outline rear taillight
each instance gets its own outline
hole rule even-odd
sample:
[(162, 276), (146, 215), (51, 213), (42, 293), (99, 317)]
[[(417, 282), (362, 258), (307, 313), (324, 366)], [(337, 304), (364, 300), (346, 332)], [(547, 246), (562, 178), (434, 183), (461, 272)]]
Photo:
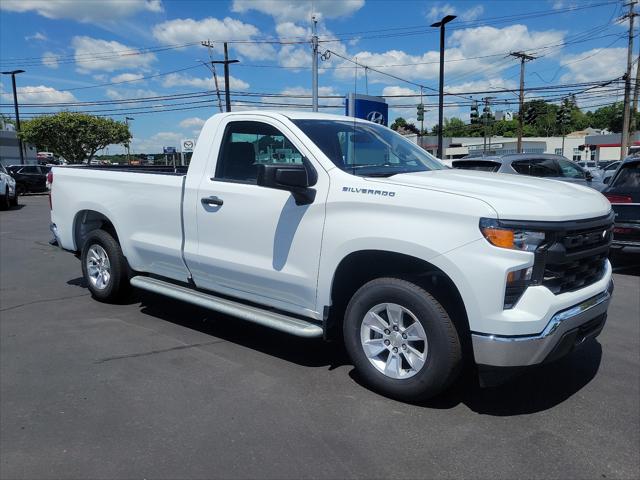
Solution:
[(607, 193), (605, 193), (606, 198), (613, 204), (628, 203), (632, 203), (632, 197), (627, 195), (622, 195)]
[(53, 172), (51, 171), (50, 170), (47, 174), (47, 182), (48, 184), (52, 184), (53, 182)]

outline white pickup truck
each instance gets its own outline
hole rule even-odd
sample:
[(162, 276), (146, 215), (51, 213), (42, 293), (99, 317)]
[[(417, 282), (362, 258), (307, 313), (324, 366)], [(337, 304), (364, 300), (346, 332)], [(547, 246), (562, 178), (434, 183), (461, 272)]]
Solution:
[(300, 336), (342, 339), (359, 374), (373, 389), (402, 400), (419, 400), (437, 394), (453, 382), (465, 361), (473, 362), (484, 376), (501, 367), (524, 367), (554, 360), (602, 330), (612, 290), (612, 268), (607, 258), (613, 221), (610, 203), (596, 190), (556, 181), (512, 175), (448, 169), (417, 146), (383, 126), (347, 117), (312, 113), (258, 111), (221, 114), (211, 117), (203, 127), (189, 167), (54, 167), (51, 176), (51, 228), (61, 248), (80, 254), (83, 273), (93, 297), (106, 302), (115, 300), (131, 285)]

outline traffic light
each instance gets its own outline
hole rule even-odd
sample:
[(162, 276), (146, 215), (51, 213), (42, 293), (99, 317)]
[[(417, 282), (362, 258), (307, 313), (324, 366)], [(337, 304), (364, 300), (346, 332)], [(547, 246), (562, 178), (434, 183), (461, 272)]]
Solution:
[(525, 111), (524, 120), (526, 124), (533, 124), (535, 121), (537, 117), (537, 112), (535, 108), (533, 106), (529, 106)]
[(484, 122), (488, 124), (489, 123), (493, 120), (493, 117), (490, 106), (487, 103), (483, 108), (482, 118)]
[(424, 105), (422, 104), (418, 104), (417, 107), (417, 120), (419, 121), (423, 121), (424, 119)]
[(478, 102), (474, 100), (471, 106), (470, 117), (470, 122), (471, 124), (475, 124), (479, 123), (479, 119)]

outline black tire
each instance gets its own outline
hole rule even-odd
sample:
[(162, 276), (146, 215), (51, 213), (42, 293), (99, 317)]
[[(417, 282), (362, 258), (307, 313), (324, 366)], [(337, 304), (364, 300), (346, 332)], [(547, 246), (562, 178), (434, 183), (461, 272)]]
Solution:
[[(461, 342), (457, 331), (451, 319), (439, 302), (423, 288), (406, 280), (395, 278), (380, 278), (369, 282), (360, 288), (351, 299), (346, 309), (343, 327), (345, 347), (359, 375), (373, 389), (387, 396), (405, 401), (418, 401), (425, 400), (436, 395), (444, 390), (457, 378), (462, 366), (462, 355)], [(408, 309), (417, 319), (426, 333), (428, 347), (424, 364), (413, 376), (398, 379), (385, 375), (372, 364), (365, 353), (361, 340), (361, 327), (365, 316), (374, 306), (385, 303), (393, 303)]]
[[(95, 230), (89, 234), (83, 246), (81, 257), (83, 276), (94, 299), (104, 302), (110, 303), (114, 303), (123, 298), (130, 288), (128, 274), (128, 265), (118, 242), (107, 232), (103, 230)], [(109, 279), (105, 286), (101, 288), (93, 282), (89, 274), (88, 259), (89, 253), (95, 245), (101, 247), (106, 254), (109, 264)]]
[(10, 199), (10, 204), (15, 207), (19, 205), (19, 203), (17, 190), (18, 189), (14, 190), (14, 194), (13, 198)]
[(16, 184), (16, 196), (25, 195), (26, 195), (27, 191), (26, 187), (21, 183), (20, 184)]
[(0, 210), (8, 210), (10, 207), (10, 200), (8, 188), (5, 191), (3, 195), (0, 195)]

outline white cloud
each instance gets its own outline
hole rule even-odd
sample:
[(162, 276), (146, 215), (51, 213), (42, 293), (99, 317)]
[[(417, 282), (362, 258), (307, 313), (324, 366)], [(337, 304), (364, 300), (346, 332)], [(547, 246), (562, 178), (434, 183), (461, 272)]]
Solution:
[(58, 60), (59, 58), (55, 53), (51, 52), (45, 52), (42, 57), (42, 63), (43, 65), (53, 69), (57, 69), (58, 67)]
[(105, 93), (108, 98), (115, 100), (132, 99), (154, 97), (159, 96), (158, 93), (152, 90), (144, 89), (127, 89), (117, 90), (113, 88), (108, 88)]
[(64, 18), (76, 20), (85, 23), (89, 22), (98, 23), (103, 22), (107, 19), (111, 20), (126, 17), (144, 11), (158, 13), (163, 11), (162, 1), (157, 0), (56, 0), (1, 0), (0, 9), (15, 12), (35, 12), (42, 16), (52, 19), (60, 19)]
[(129, 82), (134, 83), (138, 81), (144, 77), (144, 75), (143, 74), (133, 73), (122, 73), (111, 78), (111, 82), (117, 83), (120, 82)]
[[(292, 97), (261, 97), (261, 102), (267, 103), (260, 107), (273, 110), (291, 109), (296, 110), (309, 110), (312, 104), (311, 95), (311, 90), (307, 88), (298, 86), (299, 87), (289, 87), (284, 89), (279, 93)], [(319, 98), (319, 105), (328, 105), (335, 108), (330, 110), (334, 113), (344, 113), (343, 101), (343, 97), (340, 98)], [(318, 88), (319, 96), (342, 96), (333, 86), (322, 86)], [(247, 102), (244, 106), (236, 109), (253, 109), (258, 108), (254, 105)], [(327, 108), (321, 108), (321, 111), (327, 112)], [(305, 97), (303, 98), (291, 98), (293, 97)], [(241, 101), (236, 102), (241, 105)], [(278, 105), (268, 105), (274, 103)]]
[(484, 26), (475, 28), (453, 31), (449, 41), (450, 44), (460, 49), (464, 56), (486, 55), (520, 50), (531, 51), (544, 46), (562, 43), (565, 33), (557, 30), (535, 31), (529, 31), (526, 25), (517, 24), (502, 28)]
[(26, 36), (24, 37), (26, 41), (36, 40), (39, 41), (44, 41), (49, 40), (47, 36), (40, 32), (36, 32), (35, 34)]
[(75, 58), (76, 64), (81, 72), (85, 73), (89, 71), (98, 70), (111, 72), (116, 70), (137, 68), (144, 69), (148, 69), (151, 64), (158, 59), (153, 53), (142, 53), (138, 50), (115, 41), (109, 41), (83, 36), (77, 36), (72, 38), (71, 45), (75, 51)]
[(600, 49), (594, 49), (577, 54), (565, 55), (559, 63), (569, 71), (560, 78), (561, 83), (570, 82), (581, 82), (594, 81), (614, 78), (623, 74), (626, 70), (627, 48), (602, 48)]
[[(18, 87), (17, 90), (18, 102), (23, 104), (32, 103), (52, 103), (73, 102), (77, 100), (72, 93), (58, 90), (54, 88), (41, 85), (39, 86), (30, 86)], [(1, 96), (6, 101), (13, 101), (13, 95), (10, 93), (2, 93)]]
[(234, 0), (232, 7), (232, 12), (244, 13), (250, 10), (254, 10), (271, 16), (281, 21), (310, 21), (313, 12), (318, 20), (322, 18), (336, 18), (349, 15), (362, 8), (364, 4), (364, 0), (312, 0)]
[[(153, 29), (153, 35), (159, 41), (165, 44), (184, 44), (194, 42), (198, 43), (203, 40), (210, 39), (214, 44), (213, 51), (219, 55), (222, 51), (222, 42), (234, 40), (251, 40), (262, 33), (256, 26), (228, 17), (221, 20), (211, 17), (200, 20), (195, 20), (190, 18), (170, 20), (156, 25)], [(231, 47), (239, 54), (250, 59), (263, 59), (276, 54), (273, 45), (261, 43), (231, 43)]]
[(139, 153), (162, 153), (164, 145), (179, 148), (180, 140), (185, 137), (183, 134), (176, 132), (159, 132), (149, 137), (145, 138), (133, 137), (131, 144), (132, 151)]
[(445, 4), (438, 4), (432, 7), (427, 14), (427, 18), (432, 21), (438, 20), (447, 15), (457, 15), (462, 21), (473, 21), (480, 17), (484, 12), (484, 7), (481, 5), (477, 5), (466, 10), (460, 12), (455, 7), (447, 3)]
[[(193, 77), (176, 73), (172, 73), (165, 77), (162, 85), (167, 88), (179, 86), (188, 86), (192, 87), (212, 90), (215, 89), (215, 83), (213, 77), (206, 77), (202, 78), (198, 77)], [(230, 90), (246, 90), (251, 86), (246, 82), (230, 75)], [(224, 75), (218, 74), (218, 84), (221, 91), (225, 86)]]
[[(449, 46), (446, 50), (446, 74), (449, 79), (468, 75), (493, 77), (502, 70), (512, 66), (513, 62), (500, 58), (510, 51), (535, 49), (543, 46), (561, 43), (565, 33), (552, 30), (538, 32), (530, 31), (523, 25), (513, 25), (504, 28), (482, 27), (453, 31), (449, 41)], [(436, 80), (439, 74), (439, 50), (431, 50), (421, 54), (414, 55), (401, 50), (390, 50), (385, 52), (377, 53), (362, 51), (348, 56), (357, 59), (360, 64), (370, 66), (406, 79), (415, 81)], [(369, 83), (396, 83), (395, 79), (368, 70)], [(333, 74), (340, 79), (353, 79), (354, 68), (337, 68)], [(352, 63), (341, 60), (334, 56), (331, 60), (331, 66), (353, 67)], [(475, 58), (493, 54), (497, 55), (495, 59)], [(364, 68), (358, 68), (359, 77), (364, 76)]]
[(179, 126), (184, 129), (194, 128), (198, 129), (202, 127), (206, 121), (206, 120), (199, 117), (192, 117), (182, 120), (179, 124)]
[(460, 16), (461, 19), (465, 21), (472, 21), (478, 19), (484, 12), (484, 7), (481, 5), (477, 5), (463, 12)]

